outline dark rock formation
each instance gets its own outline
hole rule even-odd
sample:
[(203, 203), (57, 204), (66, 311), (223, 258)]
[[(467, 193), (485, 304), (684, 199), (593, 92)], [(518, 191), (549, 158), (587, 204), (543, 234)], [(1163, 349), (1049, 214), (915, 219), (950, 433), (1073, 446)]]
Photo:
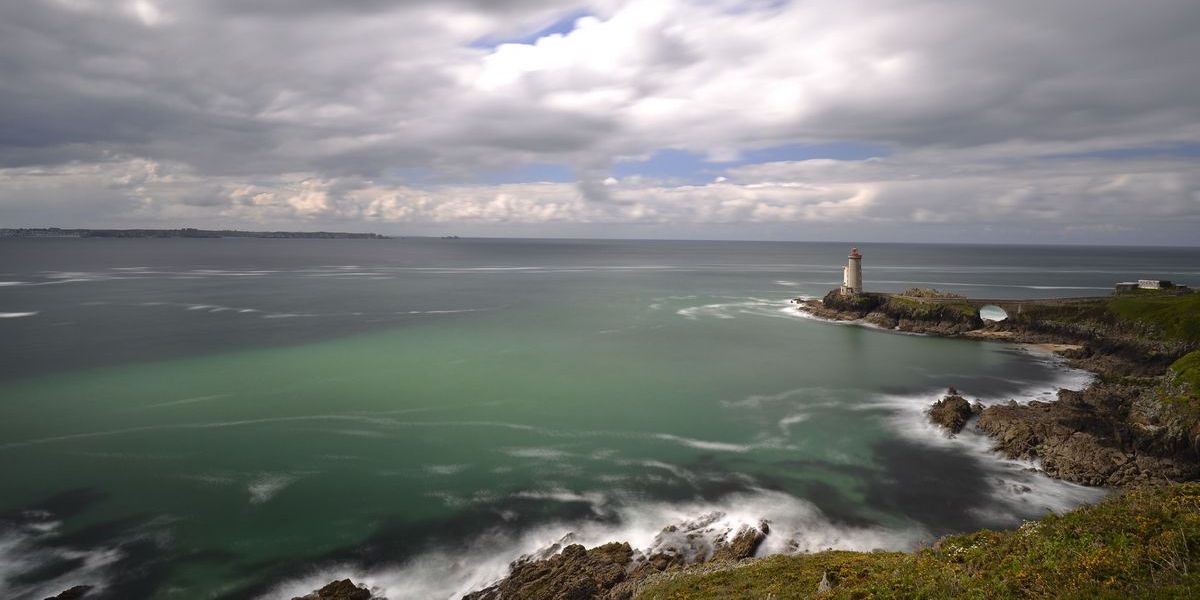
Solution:
[(588, 550), (577, 544), (566, 546), (559, 554), (542, 559), (528, 558), (513, 563), (509, 576), (488, 588), (466, 595), (463, 600), (506, 600), (510, 599), (549, 600), (628, 600), (635, 595), (646, 578), (657, 573), (701, 562), (736, 561), (752, 557), (770, 529), (765, 522), (756, 527), (747, 527), (720, 536), (711, 543), (705, 533), (713, 533), (708, 529), (716, 515), (710, 515), (695, 521), (665, 528), (653, 543), (654, 551), (647, 555), (636, 552), (626, 543), (611, 543)]
[(373, 596), (368, 589), (359, 586), (347, 579), (332, 582), (321, 588), (305, 596), (293, 598), (293, 600), (382, 600)]
[(605, 597), (608, 591), (627, 578), (626, 566), (632, 561), (633, 551), (627, 543), (611, 543), (588, 550), (578, 544), (569, 545), (559, 554), (546, 559), (513, 563), (510, 576), (489, 588), (466, 595), (463, 600), (497, 600), (508, 599), (547, 600), (583, 600)]
[(1200, 462), (1185, 433), (1171, 437), (1168, 427), (1146, 423), (1147, 418), (1136, 405), (1156, 402), (1154, 398), (1140, 399), (1145, 390), (1137, 387), (1098, 383), (1081, 392), (1061, 391), (1057, 402), (1031, 402), (1027, 405), (1012, 404), (986, 407), (978, 419), (977, 427), (992, 437), (997, 450), (1012, 458), (1037, 459), (1048, 474), (1069, 481), (1090, 485), (1117, 487), (1141, 483), (1158, 483), (1190, 480), (1200, 476)]
[(87, 585), (78, 585), (66, 590), (55, 596), (47, 598), (46, 600), (78, 600), (87, 597), (93, 586)]
[(746, 527), (737, 532), (732, 538), (727, 540), (723, 539), (717, 542), (715, 550), (709, 560), (715, 561), (724, 560), (738, 560), (753, 556), (756, 551), (769, 532), (769, 525), (763, 521), (758, 528)]
[[(799, 301), (802, 310), (824, 319), (857, 320), (899, 330), (1015, 342), (1076, 346), (1062, 353), (1072, 366), (1097, 373), (1100, 381), (1081, 392), (1062, 391), (1057, 402), (971, 408), (965, 399), (953, 392), (930, 408), (930, 420), (957, 434), (974, 414), (980, 415), (977, 428), (994, 438), (996, 449), (1012, 458), (1037, 459), (1049, 475), (1088, 485), (1121, 486), (1149, 482), (1181, 481), (1200, 477), (1200, 402), (1193, 391), (1181, 389), (1162, 375), (1167, 366), (1198, 347), (1195, 337), (1167, 336), (1146, 321), (1121, 316), (1105, 299), (1051, 299), (1027, 303), (1003, 322), (983, 324), (969, 302), (918, 290), (899, 295), (866, 293), (846, 297), (833, 290), (820, 301)], [(1165, 310), (1160, 306), (1146, 306), (1144, 310)]]
[(947, 429), (950, 434), (957, 434), (962, 430), (974, 412), (971, 404), (956, 391), (952, 386), (944, 398), (934, 403), (928, 412), (931, 421)]

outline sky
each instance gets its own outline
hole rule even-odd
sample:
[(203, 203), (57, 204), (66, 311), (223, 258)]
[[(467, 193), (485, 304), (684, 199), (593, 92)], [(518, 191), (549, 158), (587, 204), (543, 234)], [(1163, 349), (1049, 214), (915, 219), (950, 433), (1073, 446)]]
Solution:
[(0, 227), (176, 227), (364, 231), (404, 235), (1200, 245), (1200, 2), (1185, 0), (928, 1), (920, 0), (25, 0), (0, 3)]

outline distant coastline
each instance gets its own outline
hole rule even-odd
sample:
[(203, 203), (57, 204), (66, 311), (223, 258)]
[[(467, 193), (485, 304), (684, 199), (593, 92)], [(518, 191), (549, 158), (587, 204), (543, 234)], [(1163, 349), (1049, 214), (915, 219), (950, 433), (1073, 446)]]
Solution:
[(323, 231), (309, 232), (277, 231), (210, 230), (190, 228), (170, 229), (99, 229), (79, 228), (75, 229), (55, 228), (2, 228), (0, 232), (0, 238), (261, 238), (284, 239), (389, 239), (389, 236), (373, 233), (328, 232)]

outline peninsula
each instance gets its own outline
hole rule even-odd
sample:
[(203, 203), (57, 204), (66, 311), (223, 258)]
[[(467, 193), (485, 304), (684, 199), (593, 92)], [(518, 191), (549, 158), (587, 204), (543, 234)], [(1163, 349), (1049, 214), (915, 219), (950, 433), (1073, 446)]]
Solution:
[(52, 228), (2, 228), (0, 232), (0, 238), (233, 238), (332, 239), (385, 239), (389, 237), (375, 233), (317, 232), (264, 231), (220, 230), (210, 230), (190, 228), (172, 229), (96, 229), (80, 228), (74, 229)]

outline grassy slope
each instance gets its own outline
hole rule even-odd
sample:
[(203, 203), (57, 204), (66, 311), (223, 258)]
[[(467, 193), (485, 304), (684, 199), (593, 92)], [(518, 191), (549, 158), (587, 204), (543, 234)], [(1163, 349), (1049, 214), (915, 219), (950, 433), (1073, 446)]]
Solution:
[(1178, 384), (1187, 386), (1193, 396), (1200, 396), (1200, 349), (1185, 355), (1171, 365), (1170, 369), (1172, 373), (1174, 382)]
[(636, 596), (643, 600), (674, 600), (712, 598), (779, 600), (813, 597), (824, 571), (837, 583), (824, 598), (1200, 598), (1200, 484), (1188, 483), (1163, 488), (1132, 490), (1061, 516), (1051, 515), (1013, 531), (982, 531), (943, 539), (937, 550), (926, 549), (911, 553), (867, 553), (832, 551), (808, 555), (770, 557), (720, 571), (665, 574)]
[(1026, 307), (1020, 319), (1029, 320), (1055, 321), (1068, 324), (1093, 324), (1105, 326), (1114, 326), (1125, 335), (1173, 343), (1200, 344), (1200, 293), (1177, 294), (1148, 291), (1137, 293), (1120, 294), (1087, 302), (1064, 304), (1050, 303)]
[(947, 317), (956, 318), (973, 318), (977, 313), (977, 309), (967, 302), (939, 303), (924, 303), (914, 299), (896, 296), (888, 298), (886, 304), (892, 307), (892, 311), (901, 314), (911, 314), (912, 317), (927, 320), (936, 320)]
[(1200, 342), (1200, 292), (1183, 295), (1131, 294), (1114, 296), (1107, 301), (1107, 310), (1122, 319), (1135, 322), (1152, 328), (1158, 335), (1167, 340), (1185, 342)]

